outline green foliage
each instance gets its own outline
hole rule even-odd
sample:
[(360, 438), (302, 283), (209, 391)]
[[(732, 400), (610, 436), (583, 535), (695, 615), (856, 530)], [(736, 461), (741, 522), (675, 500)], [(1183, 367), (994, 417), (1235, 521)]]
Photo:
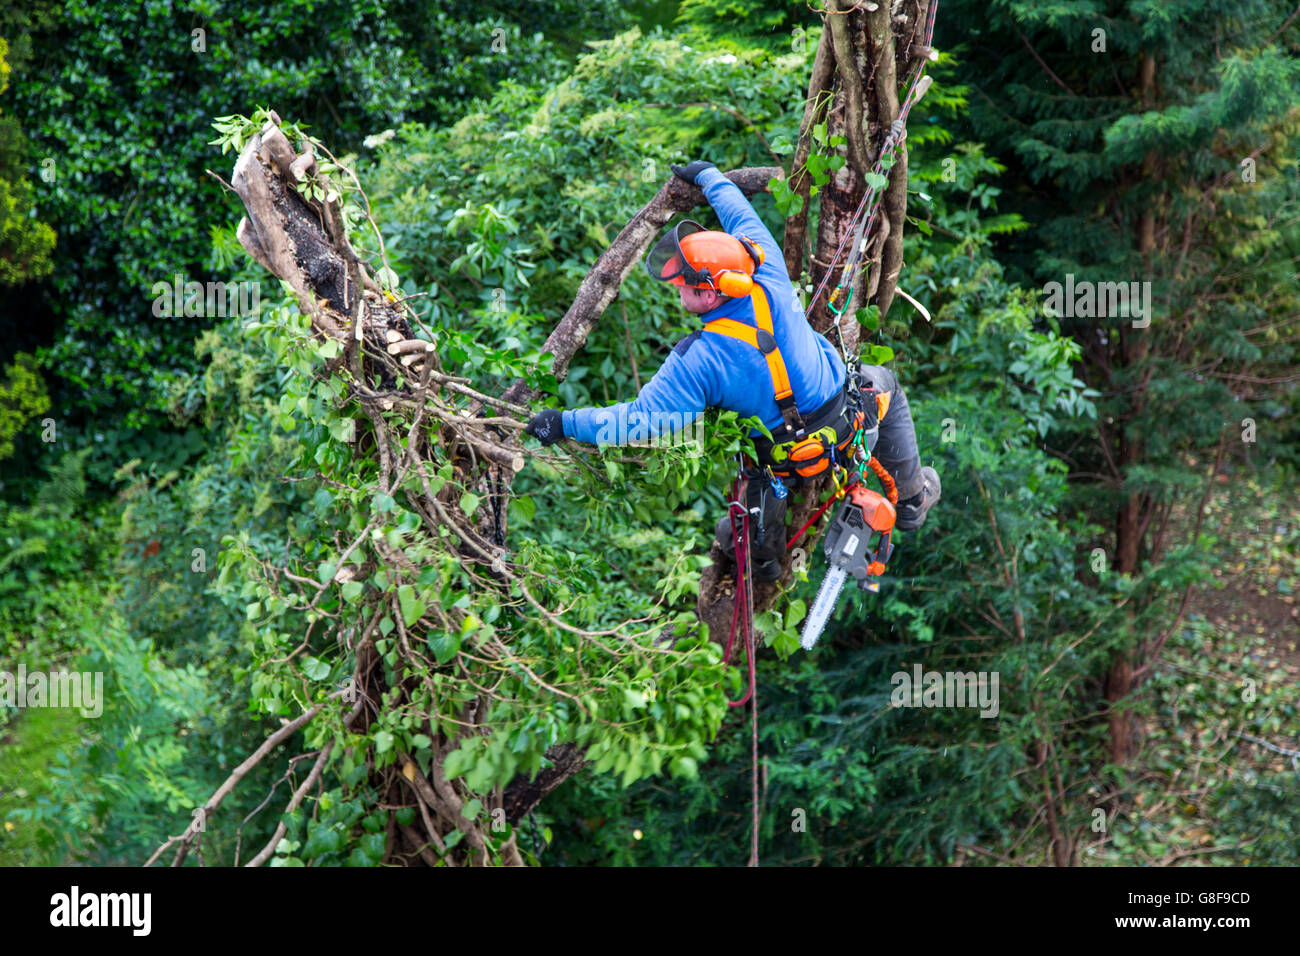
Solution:
[(443, 0), (433, 8), (416, 0), (208, 2), (178, 6), (162, 0), (77, 0), (50, 10), (6, 2), (0, 17), (23, 36), (21, 54), (40, 49), (42, 70), (14, 70), (11, 117), (30, 137), (29, 160), (43, 171), (31, 194), (41, 215), (59, 231), (59, 247), (50, 260), (51, 231), (27, 215), (33, 206), (19, 177), (3, 170), (0, 181), (0, 282), (49, 273), (22, 313), (45, 316), (59, 331), (40, 353), (74, 448), (90, 443), (105, 417), (124, 424), (127, 434), (96, 443), (113, 467), (141, 450), (124, 446), (141, 427), (166, 428), (161, 401), (172, 377), (198, 368), (188, 343), (214, 320), (209, 315), (183, 328), (154, 319), (147, 306), (151, 287), (178, 274), (193, 281), (229, 280), (229, 275), (205, 265), (210, 226), (238, 210), (238, 202), (204, 171), (214, 163), (206, 144), (211, 117), (263, 105), (301, 118), (341, 152), (406, 121), (446, 122), (509, 76), (523, 80), (554, 76), (581, 48), (580, 35), (606, 35), (626, 23), (621, 7), (554, 0), (505, 13), (468, 0)]
[[(1007, 165), (1008, 179), (1035, 184), (1003, 197), (1032, 226), (1007, 244), (1004, 260), (1021, 283), (1143, 281), (1149, 288), (1149, 327), (1132, 326), (1125, 317), (1088, 318), (1067, 313), (1059, 326), (1081, 344), (1080, 377), (1099, 392), (1096, 435), (1070, 450), (1076, 470), (1095, 479), (1077, 482), (1080, 501), (1101, 519), (1138, 495), (1143, 502), (1142, 524), (1187, 491), (1186, 457), (1215, 448), (1226, 425), (1270, 419), (1262, 439), (1286, 455), (1285, 434), (1297, 420), (1296, 392), (1285, 383), (1296, 362), (1295, 331), (1300, 302), (1293, 261), (1300, 248), (1300, 199), (1294, 182), (1300, 129), (1293, 105), (1300, 92), (1295, 30), (1278, 32), (1295, 8), (1282, 0), (1241, 3), (1194, 0), (1162, 4), (1157, 16), (1146, 2), (1108, 3), (1104, 30), (1092, 5), (1065, 7), (1020, 2), (986, 5), (961, 0), (946, 7), (946, 28), (963, 37), (964, 73), (978, 80), (983, 95), (972, 100), (969, 125)], [(986, 39), (1021, 35), (1035, 56), (1007, 56)], [(1159, 561), (1159, 545), (1147, 534), (1140, 554)]]
[(4, 378), (0, 383), (0, 460), (8, 457), (14, 452), (14, 440), (35, 417), (44, 414), (50, 407), (49, 396), (33, 355), (19, 352), (15, 355), (13, 363), (4, 368)]
[[(49, 225), (35, 219), (31, 184), (26, 179), (23, 169), (27, 145), (17, 121), (12, 117), (0, 114), (0, 285), (17, 285), (49, 274), (53, 268), (51, 256), (55, 243), (55, 233)], [(0, 35), (0, 95), (9, 87), (12, 69), (9, 42)]]
[(0, 508), (0, 526), (4, 545), (0, 563), (0, 659), (15, 663), (27, 654), (33, 662), (46, 658), (60, 660), (77, 645), (68, 635), (73, 630), (77, 607), (93, 598), (106, 566), (111, 518), (104, 508), (89, 505), (84, 499), (83, 455), (68, 455), (59, 460), (45, 478), (39, 500), (27, 508)]
[[(368, 430), (349, 387), (292, 302), (265, 294), (262, 314), (180, 333), (144, 319), (143, 290), (172, 273), (267, 281), (233, 240), (234, 213), (200, 172), (238, 147), (272, 107), (358, 165), (393, 270), (378, 268), (379, 244), (341, 176), (352, 240), (384, 285), (415, 304), (447, 365), (489, 394), (522, 377), (552, 406), (598, 405), (631, 397), (693, 321), (638, 270), (560, 383), (539, 347), (597, 255), (667, 177), (669, 163), (703, 156), (726, 168), (788, 155), (798, 131), (816, 16), (805, 9), (687, 0), (676, 35), (635, 31), (584, 46), (624, 14), (563, 1), (536, 5), (526, 27), (472, 4), (220, 4), (178, 17), (171, 9), (73, 3), (63, 24), (33, 11), (52, 68), (19, 80), (18, 117), (60, 171), (40, 209), (61, 231), (63, 273), (48, 288), (67, 324), (52, 352), (67, 390), (104, 415), (97, 456), (74, 434), (30, 481), (29, 505), (0, 507), (0, 659), (103, 671), (109, 705), (100, 719), (7, 713), (15, 744), (0, 755), (0, 861), (137, 864), (163, 842), (278, 722), (337, 695), (352, 674), (360, 635), (373, 635), (385, 696), (362, 732), (343, 727), (332, 708), (301, 735), (294, 752), (333, 749), (320, 786), (295, 813), (275, 819), (293, 764), (271, 758), (235, 789), (203, 840), (207, 863), (247, 859), (285, 823), (269, 865), (379, 865), (389, 821), (419, 828), (415, 807), (389, 810), (375, 775), (430, 769), (444, 740), (456, 742), (441, 770), (470, 793), (463, 816), (481, 821), (496, 787), (546, 767), (548, 747), (577, 740), (593, 765), (518, 829), (485, 830), (490, 857), (516, 836), (525, 855), (560, 864), (731, 864), (743, 857), (749, 823), (749, 726), (726, 717), (742, 676), (695, 627), (694, 604), (709, 538), (750, 424), (716, 412), (673, 447), (591, 449), (530, 459), (505, 502), (449, 467), (436, 440), (427, 481), (468, 516), (509, 515), (509, 558), (531, 595), (468, 568), (412, 507), (407, 480), (380, 490)], [(1132, 176), (1105, 218), (1091, 193), (1154, 149), (1190, 157), (1176, 175), (1222, 177), (1240, 143), (1206, 144), (1235, 108), (1273, 138), (1260, 174), (1291, 169), (1273, 153), (1291, 134), (1272, 126), (1294, 68), (1270, 53), (1236, 56), (1166, 111), (1140, 111), (1091, 89), (1085, 103), (1043, 98), (1032, 58), (962, 66), (942, 56), (936, 84), (912, 119), (906, 289), (932, 313), (859, 311), (868, 360), (897, 362), (927, 461), (944, 475), (944, 498), (922, 533), (903, 536), (879, 596), (851, 592), (815, 654), (797, 651), (797, 630), (823, 566), (814, 537), (810, 574), (760, 618), (759, 690), (765, 862), (898, 864), (1049, 860), (1048, 807), (1064, 831), (1085, 834), (1099, 807), (1111, 813), (1111, 835), (1083, 840), (1080, 862), (1110, 864), (1201, 846), (1208, 815), (1236, 861), (1294, 864), (1294, 773), (1264, 753), (1168, 818), (1143, 817), (1209, 735), (1229, 728), (1276, 739), (1296, 707), (1260, 641), (1227, 642), (1198, 619), (1175, 631), (1146, 696), (1125, 702), (1150, 723), (1153, 782), (1130, 786), (1106, 763), (1095, 703), (1115, 650), (1162, 630), (1183, 587), (1202, 578), (1218, 544), (1207, 534), (1132, 579), (1097, 570), (1092, 546), (1102, 533), (1073, 503), (1060, 447), (1087, 435), (1115, 409), (1079, 369), (1089, 350), (1021, 284), (1031, 246), (1045, 268), (1097, 266), (1151, 194)], [(1219, 322), (1189, 325), (1194, 345), (1253, 362), (1264, 346), (1240, 332), (1292, 309), (1283, 250), (1294, 254), (1293, 193), (1274, 181), (1215, 194), (1223, 214), (1188, 259), (1198, 270), (1231, 263), (1240, 284)], [(968, 709), (893, 707), (894, 676), (913, 667), (999, 674), (999, 718)], [(960, 77), (994, 81), (1021, 128), (987, 148), (952, 133), (967, 101)], [(21, 355), (10, 368), (0, 434), (45, 411), (34, 365)], [(959, 6), (978, 45), (984, 15), (1083, 37), (1083, 14)], [(1225, 647), (1261, 673), (1261, 699), (1248, 709), (1200, 661)], [(1178, 367), (1164, 363), (1151, 425), (1193, 395), (1225, 399), (1215, 383), (1180, 388)], [(1053, 221), (996, 178), (1033, 167)], [(1188, 19), (1170, 15), (1143, 34), (1116, 31), (1116, 50), (1129, 52)], [(792, 208), (787, 181), (755, 202), (772, 227)], [(836, 146), (821, 131), (807, 174), (827, 178)], [(1170, 470), (1133, 476), (1186, 494), (1195, 482)], [(118, 491), (113, 503), (86, 501), (87, 480)], [(139, 432), (138, 422), (165, 409), (170, 428)], [(660, 25), (672, 12), (642, 3), (632, 12)], [(482, 699), (478, 734), (456, 722)], [(205, 55), (176, 43), (206, 28)], [(237, 56), (221, 40), (242, 31), (251, 46)], [(1188, 413), (1205, 426), (1220, 406)], [(15, 40), (16, 76), (30, 52)], [(141, 414), (110, 417), (124, 399)]]
[(16, 812), (48, 796), (52, 782), (47, 769), (57, 764), (61, 755), (77, 748), (79, 717), (75, 710), (55, 708), (30, 709), (7, 726), (0, 717), (5, 743), (0, 750), (0, 866), (36, 865), (43, 862), (62, 861), (61, 851), (56, 848), (58, 838), (51, 828), (25, 824)]

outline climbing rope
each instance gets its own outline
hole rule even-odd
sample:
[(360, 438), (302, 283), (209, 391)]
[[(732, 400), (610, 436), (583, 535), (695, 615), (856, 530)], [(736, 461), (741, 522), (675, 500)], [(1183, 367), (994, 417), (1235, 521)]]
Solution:
[(733, 496), (729, 504), (729, 516), (735, 545), (736, 573), (736, 592), (730, 631), (724, 652), (724, 664), (729, 662), (739, 628), (748, 659), (749, 687), (744, 697), (737, 701), (728, 701), (730, 707), (744, 706), (753, 696), (755, 687), (755, 668), (753, 648), (753, 612), (750, 543), (750, 515), (742, 501), (747, 482), (742, 472), (733, 484)]
[(756, 672), (756, 654), (753, 619), (752, 565), (749, 512), (744, 504), (747, 482), (742, 461), (742, 466), (733, 485), (733, 491), (729, 506), (729, 515), (735, 547), (736, 567), (736, 593), (730, 630), (724, 652), (723, 664), (729, 663), (738, 628), (742, 634), (747, 659), (748, 690), (739, 701), (727, 701), (730, 707), (740, 707), (748, 703), (751, 709), (751, 795), (752, 813), (751, 850), (748, 866), (758, 867), (758, 840), (760, 817), (760, 807), (758, 781), (758, 714)]

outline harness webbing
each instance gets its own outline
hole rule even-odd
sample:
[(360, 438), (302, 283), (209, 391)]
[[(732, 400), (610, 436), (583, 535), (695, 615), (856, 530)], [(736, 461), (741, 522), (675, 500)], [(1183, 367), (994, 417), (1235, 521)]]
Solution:
[(751, 295), (755, 315), (756, 327), (730, 318), (718, 318), (706, 324), (703, 330), (727, 336), (744, 342), (762, 353), (767, 363), (773, 387), (775, 401), (781, 411), (786, 424), (797, 437), (802, 437), (804, 422), (795, 400), (787, 369), (776, 342), (774, 326), (767, 296), (761, 286), (755, 283)]

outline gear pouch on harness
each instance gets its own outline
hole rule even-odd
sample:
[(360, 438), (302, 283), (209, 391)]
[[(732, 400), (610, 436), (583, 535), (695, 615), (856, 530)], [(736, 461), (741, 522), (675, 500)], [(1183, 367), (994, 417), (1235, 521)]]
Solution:
[(769, 441), (763, 436), (754, 437), (754, 442), (761, 464), (769, 466), (777, 476), (810, 479), (823, 475), (835, 462), (848, 465), (849, 450), (860, 430), (874, 430), (887, 412), (889, 405), (889, 392), (879, 392), (863, 384), (856, 370), (848, 378), (846, 388), (810, 416), (807, 425), (805, 438), (788, 437), (788, 430), (783, 426), (773, 431), (773, 440)]
[(864, 419), (862, 412), (849, 399), (848, 389), (841, 391), (830, 401), (811, 416), (806, 428), (805, 438), (793, 437), (781, 440), (789, 430), (784, 425), (774, 431), (772, 442), (764, 436), (755, 436), (754, 441), (760, 463), (771, 467), (774, 474), (783, 477), (810, 479), (825, 473), (835, 462), (837, 453), (845, 451), (851, 444)]

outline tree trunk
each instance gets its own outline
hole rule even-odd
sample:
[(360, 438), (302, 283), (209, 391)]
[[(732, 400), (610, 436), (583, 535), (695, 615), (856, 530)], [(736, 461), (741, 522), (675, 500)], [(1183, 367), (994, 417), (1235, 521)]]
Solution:
[[(1133, 647), (1125, 647), (1119, 652), (1108, 673), (1105, 690), (1108, 707), (1109, 756), (1112, 763), (1123, 766), (1134, 753), (1134, 723), (1131, 711), (1118, 703), (1135, 690), (1134, 671), (1144, 662), (1136, 661)], [(1149, 512), (1156, 505), (1136, 490), (1129, 492), (1116, 515), (1116, 570), (1123, 575), (1136, 575), (1140, 570), (1142, 545), (1149, 522)], [(1135, 423), (1144, 409), (1145, 380), (1132, 393), (1126, 422), (1120, 425), (1118, 456), (1121, 478), (1125, 479), (1145, 461), (1144, 441)], [(1135, 368), (1144, 364), (1149, 351), (1151, 333), (1146, 329), (1120, 329), (1120, 351), (1123, 368)], [(1154, 211), (1149, 203), (1137, 223), (1137, 247), (1145, 263), (1154, 249), (1156, 225)], [(1147, 52), (1140, 62), (1139, 77), (1144, 106), (1153, 105), (1156, 60)], [(1158, 158), (1149, 153), (1144, 160), (1144, 173), (1152, 174)]]
[[(794, 282), (807, 270), (814, 290), (825, 280), (829, 291), (844, 278), (841, 267), (831, 268), (866, 189), (866, 174), (876, 162), (906, 92), (898, 86), (925, 52), (924, 35), (931, 0), (907, 0), (899, 16), (891, 16), (891, 4), (881, 2), (873, 12), (849, 0), (832, 0), (813, 68), (791, 179), (794, 190), (807, 197), (810, 177), (799, 172), (813, 146), (812, 126), (825, 121), (828, 137), (843, 136), (846, 144), (838, 151), (847, 160), (818, 192), (818, 220), (812, 256), (806, 259), (807, 210), (787, 220), (783, 243), (788, 272)], [(837, 330), (835, 314), (826, 306), (828, 292), (808, 307), (808, 322), (849, 358), (856, 360), (860, 345), (860, 326), (853, 314), (864, 301), (877, 305), (883, 317), (892, 302), (902, 266), (902, 243), (906, 209), (907, 160), (905, 142), (899, 149), (863, 258), (863, 272), (844, 306)], [(815, 512), (824, 483), (800, 503), (791, 503), (788, 526), (798, 528)], [(730, 608), (705, 608), (706, 587), (701, 587), (701, 617), (729, 625)], [(729, 592), (716, 586), (707, 573), (703, 580), (713, 601), (728, 598)], [(765, 606), (771, 586), (756, 582), (755, 604)], [(827, 110), (814, 109), (824, 91), (832, 94)], [(811, 550), (815, 536), (811, 532), (800, 544), (805, 551)], [(787, 574), (792, 551), (784, 558)], [(721, 556), (715, 545), (714, 561)]]

